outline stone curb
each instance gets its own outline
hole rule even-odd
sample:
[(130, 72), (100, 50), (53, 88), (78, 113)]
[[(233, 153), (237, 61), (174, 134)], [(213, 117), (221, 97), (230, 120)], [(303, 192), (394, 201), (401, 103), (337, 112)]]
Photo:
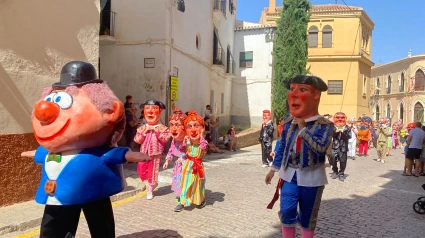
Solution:
[[(10, 233), (16, 232), (19, 231), (23, 231), (40, 226), (42, 220), (42, 216), (38, 218), (32, 219), (28, 221), (24, 221), (20, 223), (11, 225), (3, 226), (5, 227), (0, 227), (0, 236)], [(132, 190), (127, 191), (114, 195), (110, 197), (112, 203), (113, 202), (120, 201), (138, 194), (138, 193), (143, 192), (146, 188), (144, 184), (141, 184), (144, 186), (141, 186)]]

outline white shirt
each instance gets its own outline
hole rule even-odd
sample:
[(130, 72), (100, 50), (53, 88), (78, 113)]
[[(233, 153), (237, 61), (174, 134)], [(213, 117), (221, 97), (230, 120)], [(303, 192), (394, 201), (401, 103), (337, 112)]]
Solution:
[[(298, 186), (312, 187), (316, 187), (328, 184), (325, 168), (325, 164), (324, 164), (312, 170), (303, 171), (298, 168), (293, 168), (288, 166), (285, 168), (281, 167), (279, 171), (279, 177), (286, 181), (291, 182), (296, 171), (297, 175), (297, 182)], [(320, 114), (312, 117), (305, 120), (305, 122), (309, 122), (314, 121), (321, 117)], [(307, 128), (303, 128), (303, 129), (299, 131), (298, 136), (302, 131)], [(294, 149), (295, 150), (296, 143), (295, 142)], [(275, 171), (275, 170), (272, 166), (272, 170)]]

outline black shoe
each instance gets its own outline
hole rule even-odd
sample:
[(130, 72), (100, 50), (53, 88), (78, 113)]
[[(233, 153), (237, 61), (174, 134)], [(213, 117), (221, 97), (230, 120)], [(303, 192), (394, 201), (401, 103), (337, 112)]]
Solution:
[(176, 212), (179, 212), (183, 210), (184, 208), (185, 207), (181, 204), (179, 204), (175, 207), (174, 211)]
[(200, 209), (206, 206), (206, 200), (205, 200), (199, 205), (197, 205), (197, 208)]
[(343, 182), (344, 182), (345, 178), (344, 174), (340, 174), (339, 176), (339, 180)]
[(337, 173), (333, 172), (331, 175), (332, 180), (333, 179), (336, 179), (338, 177)]

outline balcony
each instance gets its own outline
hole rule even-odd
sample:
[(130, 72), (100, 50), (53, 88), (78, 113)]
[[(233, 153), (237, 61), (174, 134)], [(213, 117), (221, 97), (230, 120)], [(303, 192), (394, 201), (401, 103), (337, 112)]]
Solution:
[(214, 12), (220, 12), (222, 13), (225, 18), (226, 16), (226, 12), (227, 0), (214, 0)]
[(115, 21), (116, 13), (112, 11), (101, 11), (100, 16), (100, 25), (99, 38), (100, 44), (111, 44), (116, 43), (115, 32)]

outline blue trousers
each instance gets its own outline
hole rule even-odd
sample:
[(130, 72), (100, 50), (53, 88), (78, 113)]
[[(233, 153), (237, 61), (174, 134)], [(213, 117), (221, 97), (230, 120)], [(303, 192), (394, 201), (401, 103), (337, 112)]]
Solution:
[[(306, 187), (297, 185), (297, 175), (296, 172), (291, 182), (286, 181), (282, 184), (280, 199), (280, 208), (279, 217), (283, 225), (287, 227), (295, 227), (298, 221), (303, 228), (309, 230), (314, 230), (316, 226), (318, 214), (319, 209), (323, 192), (324, 186), (316, 187)], [(297, 209), (299, 205), (299, 213)]]

